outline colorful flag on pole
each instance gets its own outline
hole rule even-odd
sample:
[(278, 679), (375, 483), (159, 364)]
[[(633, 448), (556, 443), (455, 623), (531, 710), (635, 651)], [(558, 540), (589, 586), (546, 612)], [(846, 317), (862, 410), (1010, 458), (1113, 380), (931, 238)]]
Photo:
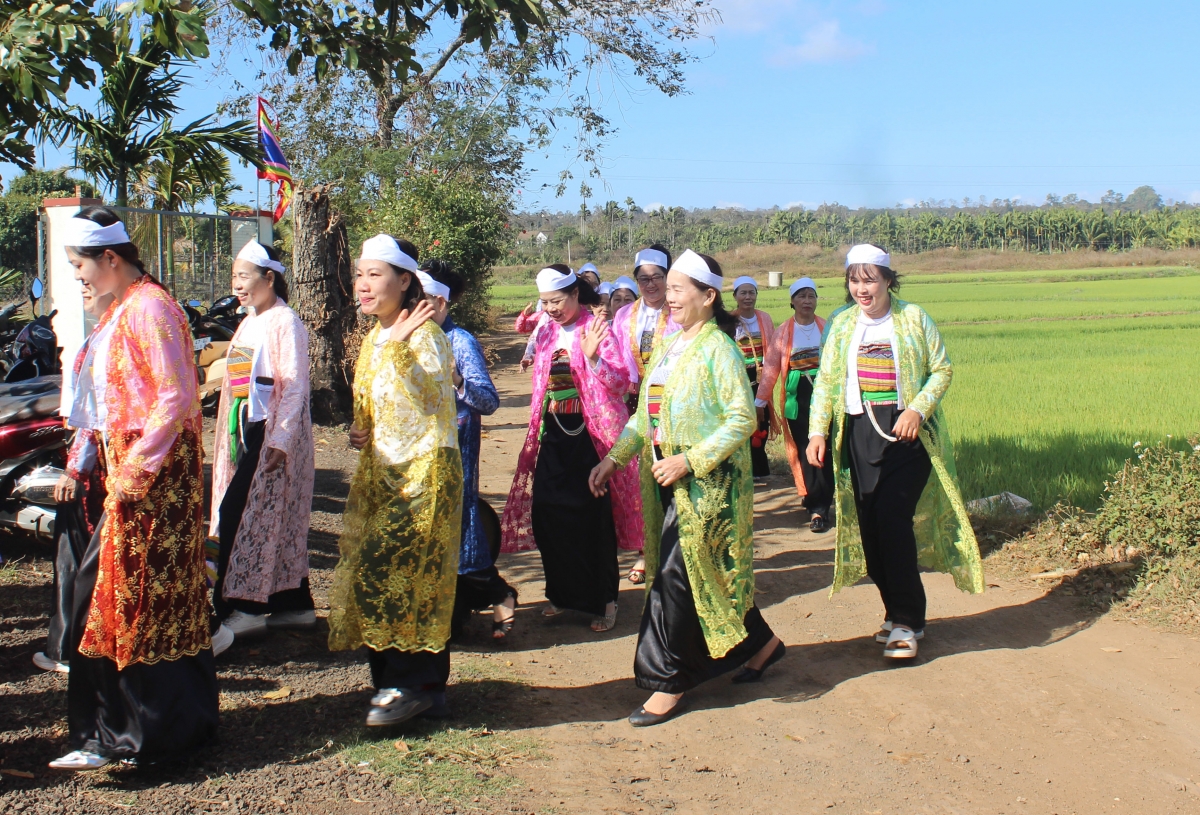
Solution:
[(258, 178), (279, 184), (278, 202), (274, 211), (274, 221), (278, 222), (284, 215), (293, 197), (292, 178), (289, 165), (283, 153), (277, 134), (278, 117), (273, 123), (267, 109), (274, 110), (262, 97), (257, 97), (258, 113), (258, 126), (260, 142), (263, 151), (264, 167), (257, 171)]

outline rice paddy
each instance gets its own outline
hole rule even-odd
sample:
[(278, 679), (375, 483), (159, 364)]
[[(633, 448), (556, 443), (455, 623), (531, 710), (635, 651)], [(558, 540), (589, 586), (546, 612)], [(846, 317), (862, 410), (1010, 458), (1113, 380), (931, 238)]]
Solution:
[[(958, 273), (922, 276), (916, 272), (902, 279), (902, 298), (922, 305), (939, 325), (955, 368), (955, 378), (944, 404), (956, 450), (958, 469), (968, 499), (1009, 491), (1030, 499), (1041, 510), (1063, 500), (1088, 509), (1097, 506), (1105, 479), (1136, 451), (1134, 444), (1149, 445), (1171, 437), (1177, 444), (1200, 432), (1200, 409), (1195, 400), (1200, 374), (1200, 271), (1190, 268), (1111, 268), (1058, 271)], [(532, 286), (495, 286), (492, 300), (508, 315), (536, 296)], [(790, 315), (786, 290), (762, 289), (758, 305), (778, 323)], [(841, 279), (817, 279), (821, 315), (829, 314), (844, 298)]]

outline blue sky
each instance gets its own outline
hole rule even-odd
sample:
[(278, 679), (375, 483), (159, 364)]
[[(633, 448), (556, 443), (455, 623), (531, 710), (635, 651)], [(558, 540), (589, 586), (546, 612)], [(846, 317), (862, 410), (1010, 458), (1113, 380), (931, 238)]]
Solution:
[[(592, 183), (595, 200), (634, 198), (641, 205), (770, 207), (829, 202), (874, 206), (933, 199), (1015, 198), (1040, 204), (1049, 192), (1097, 200), (1109, 187), (1126, 194), (1140, 184), (1153, 184), (1164, 197), (1200, 203), (1200, 156), (1193, 155), (1199, 117), (1192, 63), (1200, 33), (1200, 16), (1190, 4), (1162, 2), (954, 2), (755, 0), (718, 0), (724, 21), (695, 50), (704, 58), (688, 70), (690, 94), (670, 100), (654, 92), (611, 96), (607, 111), (620, 130), (605, 149), (605, 181)], [(566, 151), (553, 151), (530, 161), (537, 169), (522, 196), (528, 206), (570, 210), (580, 205), (576, 189), (560, 200), (538, 188), (555, 180)], [(196, 117), (210, 110), (225, 92), (215, 83), (200, 86), (190, 100)], [(239, 180), (252, 193), (252, 172)], [(47, 150), (48, 164), (63, 162)]]

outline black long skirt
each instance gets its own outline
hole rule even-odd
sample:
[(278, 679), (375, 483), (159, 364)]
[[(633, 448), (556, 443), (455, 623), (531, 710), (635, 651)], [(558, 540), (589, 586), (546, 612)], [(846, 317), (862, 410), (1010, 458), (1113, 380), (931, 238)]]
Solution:
[(77, 570), (85, 555), (89, 540), (82, 496), (76, 500), (58, 504), (54, 524), (57, 549), (56, 553), (54, 575), (54, 608), (49, 624), (45, 655), (58, 662), (68, 662), (73, 630), (72, 619)]
[(709, 652), (699, 620), (679, 540), (678, 521), (672, 490), (663, 488), (665, 513), (660, 553), (660, 569), (654, 580), (642, 615), (634, 667), (636, 683), (642, 689), (677, 694), (691, 690), (706, 681), (740, 667), (770, 642), (774, 634), (755, 605), (745, 615), (746, 638), (722, 657), (714, 659)]
[[(919, 631), (925, 627), (927, 604), (919, 569), (917, 548), (913, 525), (916, 507), (932, 470), (931, 460), (920, 439), (910, 442), (891, 442), (881, 437), (865, 414), (846, 416), (848, 456), (861, 538), (868, 575), (877, 586), (884, 604), (886, 619)], [(867, 404), (883, 431), (890, 433), (901, 413), (894, 405), (873, 407)]]
[(214, 659), (211, 649), (174, 660), (162, 660), (153, 664), (136, 663), (119, 670), (114, 660), (81, 655), (77, 650), (83, 633), (95, 585), (103, 519), (93, 534), (77, 572), (74, 589), (68, 697), (68, 724), (71, 749), (90, 751), (107, 757), (136, 759), (142, 765), (181, 757), (214, 738), (219, 724), (219, 701)]
[[(763, 478), (770, 475), (770, 466), (766, 446), (770, 422), (771, 407), (768, 405), (764, 410), (764, 419), (758, 423), (757, 431), (751, 441), (751, 461), (753, 478)], [(758, 388), (757, 369), (752, 367), (747, 367), (747, 373), (752, 390), (756, 392)]]
[(794, 442), (797, 446), (806, 493), (802, 505), (812, 514), (819, 515), (828, 521), (830, 507), (833, 501), (834, 487), (833, 456), (827, 454), (823, 466), (815, 467), (809, 463), (805, 454), (809, 431), (809, 419), (813, 387), (812, 383), (806, 376), (801, 376), (797, 385), (796, 398), (799, 408), (798, 417), (794, 419), (786, 419)]
[(266, 603), (240, 599), (227, 599), (223, 597), (223, 588), (229, 562), (248, 499), (253, 479), (259, 466), (265, 435), (265, 421), (244, 422), (239, 445), (237, 465), (220, 505), (218, 570), (213, 593), (213, 605), (218, 620), (224, 620), (235, 610), (257, 615), (280, 612), (313, 610), (315, 606), (311, 593), (308, 577), (303, 578), (300, 586), (271, 594)]
[(607, 603), (617, 600), (620, 578), (617, 557), (617, 541), (610, 497), (593, 497), (587, 483), (591, 471), (599, 462), (599, 457), (581, 415), (554, 416), (548, 413), (543, 416), (543, 434), (532, 487), (532, 529), (542, 560), (546, 583), (545, 596), (555, 607), (599, 615), (605, 614)]

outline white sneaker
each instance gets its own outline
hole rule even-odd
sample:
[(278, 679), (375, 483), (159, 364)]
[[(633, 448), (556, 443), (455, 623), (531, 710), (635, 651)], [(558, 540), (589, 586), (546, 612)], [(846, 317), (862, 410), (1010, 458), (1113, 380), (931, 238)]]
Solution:
[(69, 673), (69, 664), (57, 661), (50, 658), (43, 652), (38, 652), (33, 655), (32, 661), (38, 668), (44, 671), (51, 672)]
[(111, 759), (88, 751), (73, 751), (49, 763), (49, 767), (53, 769), (82, 771), (99, 769), (111, 763)]
[(259, 636), (267, 633), (267, 615), (257, 615), (249, 614), (239, 611), (235, 611), (223, 621), (222, 625), (227, 626), (235, 636), (241, 638)]
[(229, 648), (233, 643), (235, 639), (235, 633), (227, 626), (223, 622), (212, 636), (212, 647), (214, 657), (218, 656)]
[(316, 623), (315, 609), (278, 612), (267, 615), (267, 626), (272, 629), (310, 629), (315, 627)]

